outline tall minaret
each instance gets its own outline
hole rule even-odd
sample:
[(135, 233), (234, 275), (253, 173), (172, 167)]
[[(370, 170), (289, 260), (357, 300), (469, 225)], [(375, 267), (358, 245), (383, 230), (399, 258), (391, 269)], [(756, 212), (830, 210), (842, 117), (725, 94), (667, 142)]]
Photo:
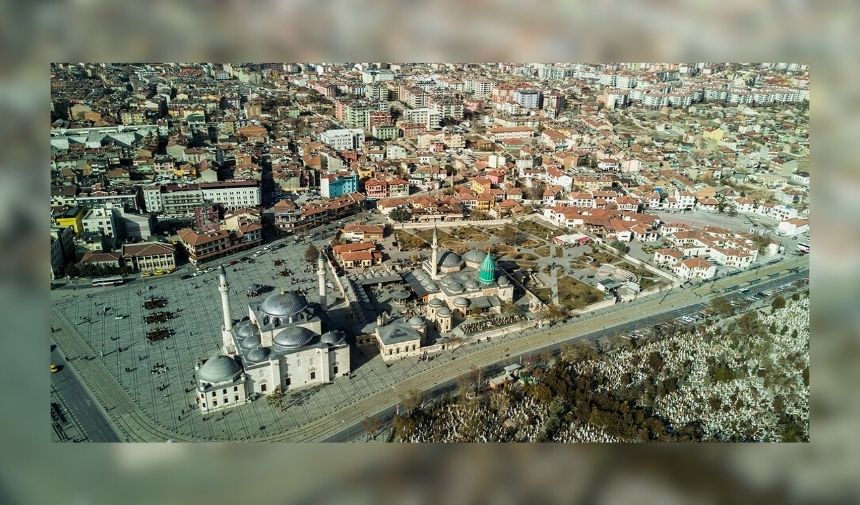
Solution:
[(434, 227), (432, 239), (431, 252), (431, 279), (437, 279), (438, 259), (438, 243), (437, 230), (435, 224)]
[(219, 290), (221, 294), (222, 311), (223, 315), (222, 340), (222, 351), (226, 354), (235, 354), (236, 352), (232, 337), (232, 318), (230, 313), (228, 291), (229, 285), (226, 277), (226, 273), (222, 264), (219, 268)]
[(323, 254), (322, 249), (319, 250), (318, 260), (317, 277), (318, 275), (320, 305), (324, 310), (327, 309), (326, 291), (325, 280), (325, 262)]

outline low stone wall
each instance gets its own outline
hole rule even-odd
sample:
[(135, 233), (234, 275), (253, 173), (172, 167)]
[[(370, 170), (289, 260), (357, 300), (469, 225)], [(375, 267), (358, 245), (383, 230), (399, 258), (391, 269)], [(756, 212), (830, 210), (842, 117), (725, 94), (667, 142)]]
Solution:
[(391, 225), (393, 230), (427, 229), (431, 229), (435, 227), (440, 228), (450, 228), (474, 226), (477, 227), (484, 227), (501, 226), (513, 223), (513, 219), (497, 219), (495, 220), (472, 220), (450, 221), (445, 221), (418, 223), (400, 223)]

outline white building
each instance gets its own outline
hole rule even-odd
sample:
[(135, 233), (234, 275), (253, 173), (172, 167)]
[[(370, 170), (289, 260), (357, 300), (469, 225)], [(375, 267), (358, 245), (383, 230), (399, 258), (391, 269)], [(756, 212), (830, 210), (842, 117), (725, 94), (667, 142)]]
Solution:
[(91, 209), (83, 216), (82, 220), (83, 230), (86, 232), (100, 232), (104, 235), (110, 237), (120, 237), (122, 229), (120, 225), (119, 214), (118, 210), (111, 207), (101, 207)]
[(429, 130), (440, 129), (440, 122), (442, 118), (442, 114), (438, 110), (431, 108), (419, 108), (417, 109), (407, 110), (404, 114), (404, 119), (408, 122), (418, 123), (424, 125)]
[(322, 256), (319, 259), (318, 272), (321, 304), (311, 304), (301, 294), (282, 290), (270, 295), (264, 301), (248, 304), (248, 316), (235, 323), (230, 312), (228, 293), (229, 287), (223, 267), (220, 268), (219, 279), (223, 317), (221, 354), (216, 354), (195, 368), (197, 387), (195, 395), (198, 407), (204, 413), (244, 403), (254, 396), (271, 394), (278, 387), (284, 391), (332, 382), (333, 378), (350, 375), (350, 347), (341, 331), (323, 331), (323, 320), (326, 316), (325, 281)]
[(324, 131), (320, 135), (320, 141), (336, 150), (356, 150), (361, 148), (365, 140), (363, 129), (354, 128), (352, 129), (337, 129)]

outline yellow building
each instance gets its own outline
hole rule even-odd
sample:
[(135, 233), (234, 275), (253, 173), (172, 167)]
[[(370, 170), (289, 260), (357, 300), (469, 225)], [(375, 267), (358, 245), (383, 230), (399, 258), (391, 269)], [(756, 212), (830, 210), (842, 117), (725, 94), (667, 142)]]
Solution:
[(71, 227), (75, 235), (79, 235), (83, 230), (83, 225), (82, 220), (85, 213), (83, 208), (78, 207), (73, 207), (53, 215), (53, 222), (55, 226), (62, 228)]

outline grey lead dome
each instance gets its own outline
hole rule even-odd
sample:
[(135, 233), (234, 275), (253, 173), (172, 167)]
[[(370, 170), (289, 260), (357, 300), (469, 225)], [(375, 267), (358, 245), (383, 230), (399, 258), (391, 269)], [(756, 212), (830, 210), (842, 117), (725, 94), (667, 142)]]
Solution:
[(218, 383), (233, 379), (238, 374), (242, 371), (241, 366), (233, 359), (227, 356), (221, 355), (217, 355), (210, 358), (201, 366), (197, 372), (197, 378), (203, 382)]
[(301, 347), (308, 344), (312, 340), (315, 335), (312, 331), (300, 326), (291, 326), (283, 330), (276, 335), (273, 341), (275, 345), (282, 347), (290, 348)]
[(283, 292), (270, 295), (264, 300), (260, 307), (261, 311), (271, 316), (286, 317), (293, 316), (299, 313), (307, 307), (307, 302), (304, 297), (293, 292)]

